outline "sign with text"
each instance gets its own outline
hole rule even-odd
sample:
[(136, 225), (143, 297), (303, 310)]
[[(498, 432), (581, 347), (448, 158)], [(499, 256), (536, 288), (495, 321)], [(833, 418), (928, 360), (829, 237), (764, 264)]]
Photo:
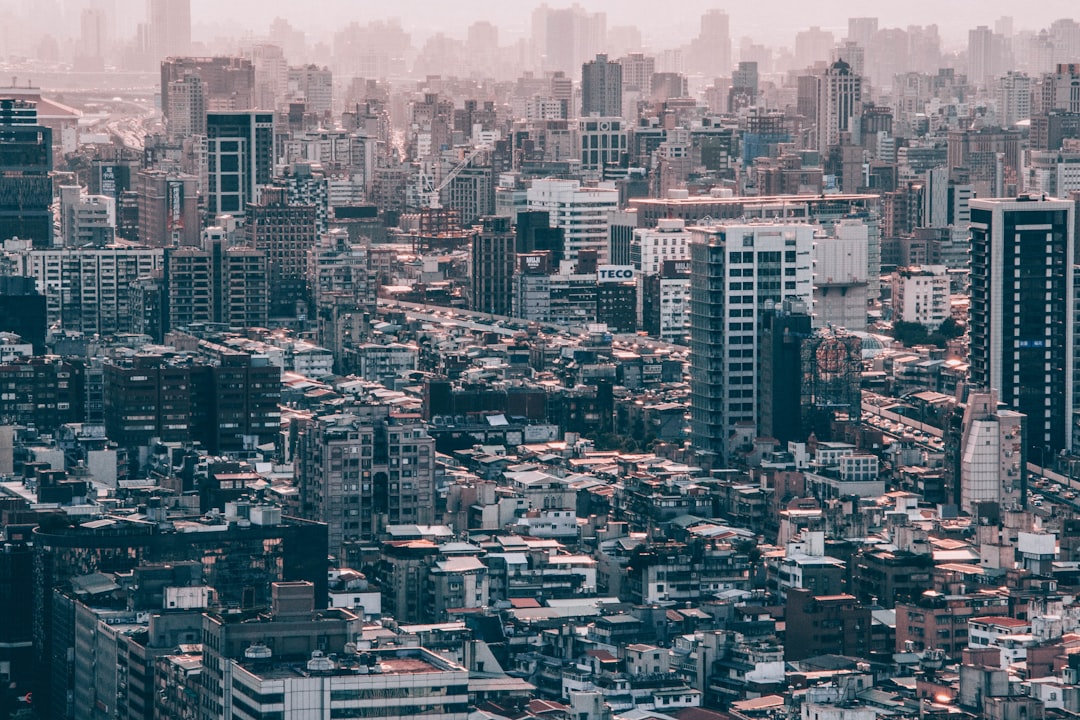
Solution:
[(631, 281), (635, 279), (635, 271), (633, 266), (627, 265), (602, 265), (597, 267), (597, 279), (598, 283), (606, 283)]

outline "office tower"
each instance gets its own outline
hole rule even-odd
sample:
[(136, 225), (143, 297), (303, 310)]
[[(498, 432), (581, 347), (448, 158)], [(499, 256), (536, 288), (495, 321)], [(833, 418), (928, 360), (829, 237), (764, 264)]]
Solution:
[(0, 332), (16, 333), (25, 342), (33, 345), (35, 354), (40, 354), (45, 351), (46, 323), (46, 301), (44, 296), (38, 293), (35, 279), (31, 277), (0, 275)]
[(968, 77), (973, 84), (985, 86), (993, 74), (993, 32), (988, 26), (979, 26), (968, 31)]
[(307, 112), (312, 112), (322, 116), (332, 111), (333, 107), (333, 77), (330, 68), (314, 65), (288, 68), (287, 81), (287, 97), (292, 102), (303, 102)]
[(147, 13), (149, 48), (152, 60), (156, 61), (163, 58), (187, 55), (191, 47), (191, 23), (190, 0), (147, 0)]
[(634, 231), (637, 226), (637, 212), (618, 210), (609, 214), (608, 225), (608, 263), (615, 265), (629, 265), (631, 261), (631, 247)]
[(52, 245), (53, 218), (51, 209), (52, 195), (52, 181), (49, 175), (52, 169), (52, 131), (38, 123), (36, 103), (17, 99), (0, 97), (0, 241), (14, 237), (31, 240), (35, 248), (46, 248)]
[(289, 71), (288, 62), (282, 48), (276, 44), (260, 43), (253, 46), (243, 54), (251, 60), (254, 73), (254, 101), (253, 108), (271, 111), (276, 110), (285, 100), (289, 87)]
[(605, 13), (589, 13), (577, 5), (567, 8), (551, 8), (543, 4), (532, 13), (532, 38), (534, 50), (539, 56), (540, 65), (543, 70), (570, 72), (577, 68), (588, 58), (603, 50), (607, 29)]
[(204, 83), (205, 112), (231, 112), (249, 110), (255, 108), (255, 76), (254, 65), (250, 59), (235, 57), (170, 57), (161, 62), (161, 76), (162, 110), (168, 123), (173, 122), (172, 112), (174, 106), (171, 94), (175, 85), (189, 76), (195, 76)]
[(970, 129), (950, 130), (947, 137), (948, 166), (954, 173), (959, 168), (965, 168), (967, 182), (974, 186), (976, 197), (1001, 197), (1018, 185), (1021, 178), (1023, 154), (1021, 148), (1022, 133), (1018, 130), (1004, 130), (992, 127)]
[(145, 169), (137, 173), (134, 184), (138, 205), (138, 237), (127, 239), (138, 240), (141, 244), (151, 247), (190, 246), (197, 245), (199, 236), (199, 216), (197, 180), (194, 176), (177, 174), (160, 170)]
[(317, 415), (300, 421), (296, 449), (297, 484), (300, 488), (300, 516), (326, 523), (329, 535), (330, 553), (340, 558), (345, 545), (358, 541), (371, 541), (381, 533), (387, 524), (430, 524), (434, 519), (435, 489), (435, 441), (426, 433), (420, 420), (411, 416), (400, 416), (388, 405), (351, 405), (329, 415)]
[(629, 253), (629, 263), (637, 272), (648, 275), (660, 273), (667, 261), (688, 261), (690, 256), (690, 244), (692, 236), (681, 219), (661, 219), (654, 228), (636, 228), (633, 232)]
[(307, 299), (307, 268), (308, 252), (316, 246), (316, 207), (312, 205), (289, 205), (287, 199), (287, 189), (280, 187), (264, 187), (259, 203), (249, 203), (247, 207), (247, 234), (249, 246), (266, 253), (271, 286), (273, 290), (271, 300), (271, 315), (293, 315), (297, 303)]
[(99, 71), (104, 70), (104, 61), (108, 44), (108, 18), (104, 9), (91, 7), (83, 9), (80, 15), (80, 35), (74, 63), (83, 71)]
[(727, 76), (732, 64), (732, 48), (728, 13), (718, 9), (711, 9), (701, 16), (698, 36), (691, 41), (689, 49), (689, 70), (703, 74), (707, 77)]
[(252, 112), (209, 112), (207, 118), (207, 213), (212, 217), (224, 213), (239, 217), (244, 215), (248, 207), (257, 197), (256, 188), (270, 183), (273, 173), (274, 145), (274, 113)]
[(974, 388), (970, 391), (964, 408), (959, 451), (959, 471), (960, 509), (974, 515), (977, 503), (986, 502), (1008, 507), (1018, 502), (1026, 502), (1024, 495), (1028, 447), (1025, 443), (1027, 420), (1025, 414), (999, 407), (999, 397), (997, 391)]
[[(607, 221), (609, 212), (616, 210), (618, 203), (618, 190), (602, 188), (582, 188), (578, 181), (543, 179), (534, 182), (527, 192), (528, 210), (548, 211), (550, 226), (563, 230), (563, 258), (567, 260), (577, 260), (579, 251), (590, 248), (596, 250), (602, 259), (607, 258)], [(537, 246), (529, 250), (543, 249)]]
[(512, 279), (516, 256), (514, 250), (516, 238), (510, 226), (510, 218), (489, 216), (482, 218), (481, 231), (473, 236), (471, 251), (471, 278), (472, 282), (471, 309), (475, 311), (507, 316), (511, 314)]
[(613, 117), (592, 116), (579, 118), (577, 126), (577, 133), (579, 140), (581, 169), (597, 178), (602, 178), (605, 168), (612, 164), (619, 164), (627, 152), (628, 130), (622, 118), (617, 115)]
[(1008, 39), (996, 33), (986, 26), (979, 26), (968, 32), (968, 80), (974, 85), (984, 88), (990, 88), (994, 80), (1013, 66), (1008, 44)]
[(515, 252), (521, 254), (540, 252), (548, 252), (551, 265), (557, 267), (565, 256), (565, 230), (561, 227), (553, 227), (551, 223), (551, 212), (544, 210), (523, 210), (518, 212), (515, 226), (516, 238)]
[(1002, 127), (1011, 127), (1023, 120), (1031, 119), (1031, 96), (1032, 86), (1031, 79), (1027, 74), (1010, 71), (998, 79), (996, 96), (998, 121)]
[(207, 90), (207, 83), (195, 74), (188, 74), (177, 80), (170, 82), (168, 88), (168, 105), (164, 107), (164, 113), (167, 119), (167, 131), (170, 139), (179, 140), (193, 136), (206, 134)]
[(65, 247), (103, 246), (112, 243), (115, 238), (116, 228), (116, 215), (115, 200), (104, 195), (84, 195), (81, 186), (60, 186), (60, 219), (61, 234)]
[(1030, 460), (1039, 464), (1049, 463), (1052, 454), (1072, 446), (1074, 326), (1074, 203), (1061, 200), (1045, 200), (1024, 196), (1014, 199), (971, 199), (971, 252), (970, 373), (972, 385), (996, 392), (1002, 403), (1028, 417), (1027, 447)]
[(878, 31), (879, 22), (878, 18), (872, 17), (862, 17), (860, 18), (848, 18), (848, 26), (847, 39), (865, 48), (869, 48), (874, 38)]
[(828, 68), (825, 73), (817, 78), (817, 94), (816, 111), (817, 149), (822, 152), (833, 146), (840, 144), (842, 132), (856, 132), (859, 125), (858, 117), (862, 114), (862, 78), (853, 72), (850, 66), (842, 61), (837, 61)]
[(758, 86), (759, 81), (758, 72), (758, 64), (753, 61), (740, 61), (737, 68), (732, 72), (732, 81), (728, 96), (728, 112), (736, 112), (741, 109), (755, 106), (757, 102)]
[(852, 41), (848, 40), (842, 42), (831, 50), (829, 60), (830, 64), (839, 61), (844, 61), (849, 65), (853, 73), (860, 76), (866, 76), (866, 48)]
[(621, 68), (622, 87), (627, 90), (637, 90), (647, 95), (651, 90), (652, 77), (655, 72), (655, 58), (641, 53), (631, 53), (617, 61)]
[(786, 301), (798, 301), (809, 307), (812, 302), (812, 269), (813, 227), (801, 224), (762, 223), (753, 225), (730, 224), (692, 228), (690, 321), (691, 407), (691, 441), (704, 462), (718, 467), (735, 456), (728, 440), (737, 426), (757, 428), (759, 391), (758, 371), (761, 313)]
[(581, 116), (586, 117), (594, 114), (605, 117), (622, 117), (622, 91), (623, 87), (622, 66), (617, 62), (608, 60), (607, 54), (598, 54), (596, 58), (582, 65), (582, 93)]
[(805, 30), (798, 32), (795, 37), (795, 69), (800, 70), (810, 67), (819, 62), (828, 60), (835, 43), (833, 33), (818, 26), (813, 26)]

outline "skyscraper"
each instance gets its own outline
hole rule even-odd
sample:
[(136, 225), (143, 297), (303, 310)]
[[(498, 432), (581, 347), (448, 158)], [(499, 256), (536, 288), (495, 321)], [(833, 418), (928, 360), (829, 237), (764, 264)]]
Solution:
[(759, 381), (758, 371), (761, 313), (780, 306), (785, 301), (797, 301), (809, 308), (812, 302), (812, 252), (814, 230), (811, 225), (762, 223), (750, 225), (733, 224), (692, 228), (691, 248), (690, 345), (691, 381), (691, 440), (706, 465), (729, 459), (729, 438), (738, 425), (751, 424), (756, 432), (758, 420)]
[(155, 61), (168, 57), (185, 55), (190, 52), (191, 40), (191, 23), (190, 0), (147, 0), (147, 15), (149, 50)]
[(582, 95), (581, 116), (585, 117), (595, 114), (605, 117), (620, 117), (622, 113), (622, 65), (614, 61), (609, 61), (606, 54), (598, 54), (595, 59), (582, 65)]
[(971, 249), (970, 372), (972, 385), (996, 391), (1003, 404), (1028, 416), (1027, 448), (1032, 461), (1042, 464), (1051, 453), (1070, 447), (1073, 409), (1074, 281), (1072, 267), (1074, 256), (1074, 203), (1024, 196), (1014, 199), (971, 199)]
[(268, 184), (271, 180), (273, 172), (274, 113), (249, 112), (212, 112), (207, 115), (208, 162), (207, 207), (210, 216), (225, 213), (242, 216), (248, 204), (256, 199), (256, 186)]
[(823, 151), (830, 146), (840, 144), (841, 133), (848, 132), (858, 125), (852, 121), (862, 112), (862, 78), (854, 72), (849, 64), (843, 61), (836, 61), (817, 80), (818, 88), (816, 110), (817, 124), (818, 150)]
[(472, 285), (471, 308), (475, 311), (503, 315), (511, 315), (512, 281), (515, 259), (515, 245), (516, 237), (510, 226), (510, 218), (496, 216), (482, 217), (482, 230), (473, 237), (471, 271)]
[(272, 290), (271, 311), (273, 315), (291, 315), (296, 303), (307, 299), (308, 254), (316, 245), (316, 209), (314, 205), (288, 204), (286, 187), (263, 187), (259, 203), (248, 203), (248, 245), (265, 252), (268, 260), (268, 269)]
[(49, 174), (52, 169), (52, 131), (38, 123), (36, 103), (12, 98), (0, 98), (0, 240), (16, 237), (31, 240), (35, 248), (46, 248), (52, 245), (53, 218), (51, 209), (52, 195), (52, 181)]

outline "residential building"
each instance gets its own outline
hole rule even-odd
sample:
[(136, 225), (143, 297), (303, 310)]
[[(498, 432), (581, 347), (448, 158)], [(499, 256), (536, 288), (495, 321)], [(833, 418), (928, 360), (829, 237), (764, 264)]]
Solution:
[(809, 307), (812, 302), (812, 278), (811, 257), (814, 229), (806, 225), (771, 223), (705, 226), (692, 228), (690, 321), (691, 403), (691, 433), (693, 446), (704, 457), (729, 458), (732, 449), (727, 446), (731, 432), (740, 422), (758, 426), (760, 315), (768, 308), (780, 307), (784, 301), (798, 301)]

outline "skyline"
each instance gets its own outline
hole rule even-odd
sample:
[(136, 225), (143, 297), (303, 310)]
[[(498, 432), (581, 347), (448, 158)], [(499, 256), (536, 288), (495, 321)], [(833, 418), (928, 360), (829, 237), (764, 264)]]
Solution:
[[(645, 49), (654, 50), (675, 46), (696, 34), (700, 15), (710, 9), (721, 9), (730, 15), (732, 39), (747, 37), (779, 48), (791, 43), (796, 32), (815, 25), (844, 37), (849, 17), (878, 17), (881, 28), (937, 24), (946, 50), (961, 49), (966, 42), (967, 31), (980, 25), (992, 26), (1000, 16), (1013, 16), (1015, 31), (1039, 30), (1057, 19), (1073, 17), (1072, 5), (1059, 0), (1042, 3), (1019, 14), (1016, 7), (1003, 2), (950, 4), (944, 8), (927, 0), (914, 0), (901, 6), (870, 7), (848, 0), (815, 6), (800, 3), (770, 2), (766, 13), (753, 12), (745, 6), (727, 6), (707, 0), (691, 0), (680, 4), (680, 13), (675, 17), (651, 18), (652, 5), (644, 0), (629, 0), (617, 4), (608, 0), (586, 0), (578, 3), (546, 2), (552, 9), (578, 5), (590, 12), (607, 12), (607, 27), (634, 26), (640, 28)], [(228, 35), (261, 37), (275, 17), (281, 17), (306, 34), (309, 42), (329, 41), (335, 31), (352, 22), (398, 20), (417, 45), (438, 32), (455, 39), (464, 39), (470, 23), (486, 20), (498, 26), (502, 45), (530, 36), (530, 13), (543, 3), (507, 4), (486, 0), (470, 0), (466, 3), (434, 5), (416, 0), (406, 0), (394, 4), (392, 10), (382, 6), (369, 10), (371, 3), (351, 4), (341, 0), (319, 0), (314, 13), (280, 0), (255, 3), (247, 0), (224, 4), (203, 0), (192, 0), (193, 40), (210, 43)], [(48, 0), (34, 6), (33, 11), (58, 40), (77, 34), (80, 10), (87, 7), (102, 7), (113, 16), (111, 23), (120, 39), (127, 37), (145, 17), (144, 0)], [(15, 0), (0, 0), (0, 16), (15, 20), (25, 19), (31, 10)], [(30, 33), (39, 31), (31, 23)]]

